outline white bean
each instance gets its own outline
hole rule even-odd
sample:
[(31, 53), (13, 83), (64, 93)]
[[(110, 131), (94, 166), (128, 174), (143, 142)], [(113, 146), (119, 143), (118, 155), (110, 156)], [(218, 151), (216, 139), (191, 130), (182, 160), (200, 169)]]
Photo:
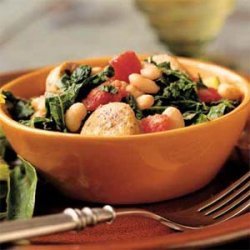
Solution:
[(170, 107), (166, 108), (164, 112), (161, 114), (167, 115), (171, 121), (171, 129), (180, 128), (185, 127), (185, 125), (183, 117), (181, 113), (178, 108), (173, 107)]
[(78, 131), (81, 125), (82, 120), (84, 119), (87, 114), (87, 110), (84, 104), (79, 102), (80, 103), (76, 103), (71, 106), (70, 107), (66, 112), (65, 116), (65, 120), (66, 126), (70, 132), (74, 132)]
[(154, 94), (158, 92), (160, 88), (159, 87), (155, 82), (142, 76), (139, 74), (134, 73), (129, 75), (129, 81), (130, 83), (141, 91), (145, 93)]
[(221, 83), (218, 88), (218, 92), (223, 98), (231, 100), (237, 100), (241, 98), (242, 97), (242, 93), (239, 88), (234, 85), (225, 83)]
[(154, 97), (151, 95), (142, 95), (140, 96), (136, 99), (138, 107), (142, 110), (150, 108), (154, 103)]
[(161, 72), (158, 68), (158, 67), (153, 64), (147, 63), (145, 63), (143, 68), (142, 68), (140, 72), (142, 76), (151, 80), (155, 80), (159, 78), (160, 76), (161, 78)]
[(126, 86), (126, 91), (130, 93), (130, 94), (136, 98), (144, 94), (142, 93), (144, 92), (142, 92), (134, 86), (130, 84)]

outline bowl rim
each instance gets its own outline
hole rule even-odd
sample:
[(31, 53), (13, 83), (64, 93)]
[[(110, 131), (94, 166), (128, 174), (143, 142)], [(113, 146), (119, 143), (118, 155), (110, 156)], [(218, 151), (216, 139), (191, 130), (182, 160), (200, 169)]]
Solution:
[[(28, 127), (19, 123), (8, 116), (4, 110), (4, 104), (0, 104), (0, 126), (1, 124), (1, 120), (10, 126), (16, 128), (14, 129), (20, 130), (38, 135), (49, 137), (56, 137), (60, 136), (68, 139), (89, 140), (94, 140), (117, 141), (139, 139), (145, 138), (160, 137), (163, 135), (169, 135), (180, 134), (206, 127), (210, 127), (215, 124), (220, 123), (227, 119), (227, 118), (244, 109), (250, 104), (250, 88), (249, 83), (246, 79), (236, 72), (232, 70), (214, 63), (209, 62), (205, 62), (201, 60), (182, 57), (177, 57), (181, 62), (186, 63), (196, 68), (198, 64), (204, 67), (208, 66), (213, 69), (221, 70), (228, 74), (236, 76), (238, 78), (237, 82), (241, 82), (246, 87), (246, 91), (244, 91), (244, 96), (239, 106), (238, 106), (232, 111), (225, 115), (214, 120), (181, 128), (170, 130), (158, 132), (141, 134), (132, 135), (114, 136), (83, 136), (79, 134), (71, 133), (66, 133), (54, 131), (48, 131), (40, 129), (36, 129)], [(23, 75), (3, 85), (0, 89), (0, 94), (4, 89), (9, 89), (17, 84), (19, 84), (30, 77), (33, 76), (33, 77), (49, 70), (57, 65), (50, 65)], [(79, 60), (75, 60), (72, 62), (81, 63), (87, 63), (91, 61), (94, 65), (95, 62), (106, 61), (108, 62), (112, 57), (110, 56), (101, 56), (103, 57), (98, 57), (88, 58)], [(139, 55), (141, 60), (150, 54), (142, 54), (144, 55)]]

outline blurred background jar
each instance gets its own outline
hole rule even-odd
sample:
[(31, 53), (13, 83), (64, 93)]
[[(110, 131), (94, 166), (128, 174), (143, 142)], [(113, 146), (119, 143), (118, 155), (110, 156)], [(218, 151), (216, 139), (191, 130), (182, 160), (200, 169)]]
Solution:
[[(141, 53), (160, 53), (168, 52), (169, 48), (175, 53), (195, 56), (199, 53), (209, 59), (228, 66), (244, 73), (250, 75), (250, 0), (116, 0), (41, 0), (29, 1), (29, 5), (26, 0), (0, 0), (0, 71), (2, 72), (40, 67), (44, 65), (56, 63), (63, 61), (106, 55), (114, 55), (129, 49)], [(155, 26), (159, 22), (160, 28), (153, 28), (149, 20), (156, 20)], [(158, 33), (165, 42), (159, 42)]]
[(207, 44), (215, 39), (223, 26), (225, 20), (232, 11), (235, 4), (235, 0), (135, 0), (137, 7), (145, 13), (151, 24), (155, 29), (161, 41), (166, 44), (170, 51), (177, 55), (188, 56), (200, 56), (204, 51)]

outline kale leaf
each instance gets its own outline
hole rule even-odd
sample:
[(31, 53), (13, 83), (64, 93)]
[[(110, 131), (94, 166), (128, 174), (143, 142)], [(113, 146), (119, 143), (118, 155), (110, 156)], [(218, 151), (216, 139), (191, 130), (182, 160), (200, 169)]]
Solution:
[(110, 85), (102, 85), (98, 88), (100, 88), (100, 90), (105, 92), (113, 94), (117, 94), (118, 93), (118, 89), (114, 86)]
[(35, 121), (30, 123), (30, 125), (41, 127), (44, 129), (51, 130), (51, 129), (59, 131), (67, 131), (65, 123), (65, 112), (71, 105), (75, 103), (78, 96), (81, 88), (86, 80), (90, 77), (91, 73), (91, 66), (83, 65), (76, 68), (70, 76), (68, 71), (64, 74), (61, 80), (63, 88), (62, 93), (56, 94), (47, 93), (45, 101), (46, 111), (46, 120)]
[(222, 116), (228, 113), (237, 107), (239, 103), (238, 101), (224, 100), (222, 100), (218, 102), (211, 103), (212, 106), (211, 106), (209, 111), (207, 115), (207, 116), (209, 120), (213, 120)]
[(202, 113), (198, 113), (198, 115), (197, 115), (195, 120), (194, 123), (195, 124), (203, 123), (204, 122), (208, 122), (209, 120), (208, 116)]
[(33, 217), (32, 216), (35, 204), (35, 199), (37, 180), (36, 172), (33, 166), (22, 158), (17, 159), (17, 156), (11, 147), (0, 128), (0, 136), (1, 140), (0, 151), (0, 219), (21, 219)]
[(45, 102), (46, 106), (46, 117), (48, 120), (44, 123), (39, 125), (45, 125), (45, 128), (47, 128), (59, 131), (67, 131), (65, 123), (65, 113), (68, 108), (77, 101), (81, 101), (88, 92), (95, 87), (108, 80), (114, 73), (113, 68), (109, 67), (105, 68), (102, 72), (91, 76), (91, 67), (86, 65), (82, 65), (75, 69), (71, 75), (67, 71), (64, 75), (61, 80), (63, 84), (63, 92), (59, 94), (55, 94), (47, 93)]
[(129, 105), (134, 112), (137, 119), (140, 120), (144, 117), (142, 112), (138, 107), (136, 100), (132, 95), (128, 95), (123, 101)]
[(55, 123), (55, 127), (57, 131), (62, 131), (66, 132), (65, 117), (65, 113), (68, 108), (76, 101), (76, 99), (80, 86), (78, 85), (73, 85), (63, 92), (64, 93), (58, 94), (49, 94), (49, 92), (46, 96), (45, 102), (46, 108), (46, 118), (53, 121)]
[(229, 112), (235, 108), (240, 103), (235, 101), (225, 100), (221, 100), (217, 102), (213, 102), (208, 104), (200, 101), (197, 93), (197, 88), (207, 88), (203, 82), (202, 78), (199, 76), (198, 82), (195, 82), (189, 78), (186, 74), (178, 70), (171, 69), (170, 63), (166, 62), (159, 64), (157, 64), (151, 60), (151, 63), (153, 63), (161, 70), (162, 76), (155, 81), (160, 87), (160, 91), (154, 96), (155, 100), (154, 104), (151, 108), (142, 111), (144, 117), (148, 115), (152, 115), (157, 113), (161, 114), (167, 107), (172, 106), (178, 108), (181, 112), (183, 116), (186, 126), (200, 123), (209, 121), (217, 118)]
[(170, 63), (166, 62), (156, 65), (161, 71), (163, 75), (155, 81), (160, 87), (160, 91), (154, 96), (155, 102), (153, 106), (149, 109), (143, 111), (144, 116), (151, 114), (157, 113), (161, 113), (169, 106), (173, 106), (179, 109), (183, 113), (187, 111), (192, 111), (190, 110), (196, 111), (200, 109), (202, 105), (199, 101), (197, 93), (197, 88), (196, 83), (189, 78), (186, 74), (178, 70), (174, 70), (170, 68)]
[(172, 70), (169, 62), (164, 62), (157, 65), (157, 67), (161, 70), (162, 74), (162, 78), (161, 76), (156, 82), (159, 86), (168, 86), (170, 83), (175, 82), (181, 80), (186, 83), (194, 83), (187, 74), (178, 70)]
[(183, 102), (186, 101), (198, 102), (197, 88), (196, 83), (189, 78), (186, 74), (178, 70), (174, 70), (170, 68), (170, 63), (165, 62), (157, 65), (157, 67), (162, 71), (162, 75), (156, 82), (161, 88), (159, 92), (155, 97), (155, 106), (168, 106), (173, 104), (178, 108), (183, 106)]
[(87, 65), (82, 65), (78, 67), (73, 71), (73, 72), (71, 76), (71, 81), (76, 84), (80, 84), (84, 82), (89, 76), (90, 78), (91, 72), (91, 67)]
[(5, 101), (7, 109), (9, 113), (13, 119), (18, 121), (21, 120), (28, 120), (33, 115), (34, 111), (34, 110), (31, 105), (31, 103), (30, 101), (21, 99), (14, 96), (11, 92), (7, 91), (3, 91), (2, 93), (5, 97)]
[(7, 196), (7, 219), (11, 220), (28, 218), (32, 217), (34, 209), (37, 180), (36, 172), (33, 166), (28, 162), (21, 158), (19, 158), (19, 163), (10, 171), (9, 178), (9, 188)]
[(91, 73), (91, 67), (87, 65), (82, 65), (78, 67), (72, 72), (72, 75), (70, 71), (66, 71), (64, 75), (63, 75), (61, 79), (62, 87), (63, 91), (67, 90), (69, 88), (73, 85), (78, 85), (76, 84), (82, 85), (85, 80), (90, 77)]
[[(92, 89), (96, 87), (107, 80), (114, 75), (114, 69), (110, 66), (106, 67), (103, 71), (95, 75), (91, 75), (91, 67), (87, 65), (82, 65), (78, 67), (71, 73), (67, 70), (61, 79), (61, 93), (55, 94), (47, 93), (45, 97), (46, 114), (46, 118), (32, 118), (32, 116), (35, 112), (31, 105), (31, 100), (25, 100), (15, 97), (12, 93), (7, 91), (3, 92), (7, 109), (10, 114), (14, 120), (18, 121), (26, 126), (48, 130), (62, 131), (66, 132), (67, 131), (65, 123), (65, 113), (68, 108), (77, 101), (81, 101), (88, 93)], [(110, 93), (115, 93), (116, 89), (109, 89)]]
[(83, 99), (92, 89), (109, 80), (109, 78), (114, 76), (114, 71), (113, 67), (109, 66), (102, 71), (97, 74), (93, 75), (89, 77), (83, 82), (79, 91), (79, 96), (76, 98), (79, 100)]
[(182, 79), (178, 79), (180, 80), (171, 83), (167, 86), (164, 88), (162, 96), (165, 98), (163, 99), (168, 101), (168, 102), (180, 100), (193, 100), (197, 101), (198, 99), (198, 97), (196, 91), (196, 87), (194, 83), (190, 82), (186, 82), (186, 81)]
[(183, 116), (185, 123), (186, 126), (194, 124), (196, 124), (213, 120), (222, 116), (228, 113), (237, 107), (239, 103), (238, 101), (224, 100), (222, 98), (222, 100), (208, 104), (202, 103), (196, 103), (198, 104), (195, 110), (194, 108), (193, 108), (189, 106), (189, 107), (186, 112), (183, 113)]
[(46, 130), (55, 131), (57, 129), (56, 126), (55, 122), (51, 119), (43, 117), (35, 117), (29, 120), (21, 120), (20, 123), (24, 125), (29, 127), (41, 129)]

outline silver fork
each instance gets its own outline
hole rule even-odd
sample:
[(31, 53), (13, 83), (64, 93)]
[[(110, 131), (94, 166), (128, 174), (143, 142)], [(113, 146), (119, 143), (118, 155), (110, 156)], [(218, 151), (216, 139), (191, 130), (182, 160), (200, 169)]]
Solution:
[(179, 231), (193, 230), (223, 222), (232, 218), (238, 215), (249, 208), (250, 204), (250, 172), (247, 173), (223, 191), (212, 198), (196, 206), (177, 212), (168, 214), (167, 218), (146, 210), (140, 209), (118, 209), (116, 210), (112, 207), (107, 205), (102, 208), (92, 208), (86, 207), (82, 209), (77, 209), (67, 208), (62, 213), (45, 216), (37, 217), (31, 219), (6, 222), (0, 223), (0, 243), (4, 243), (17, 240), (30, 238), (60, 232), (71, 230), (81, 230), (89, 226), (93, 226), (97, 224), (106, 222), (110, 223), (120, 216), (129, 216), (129, 215), (146, 217), (155, 220), (172, 229)]

